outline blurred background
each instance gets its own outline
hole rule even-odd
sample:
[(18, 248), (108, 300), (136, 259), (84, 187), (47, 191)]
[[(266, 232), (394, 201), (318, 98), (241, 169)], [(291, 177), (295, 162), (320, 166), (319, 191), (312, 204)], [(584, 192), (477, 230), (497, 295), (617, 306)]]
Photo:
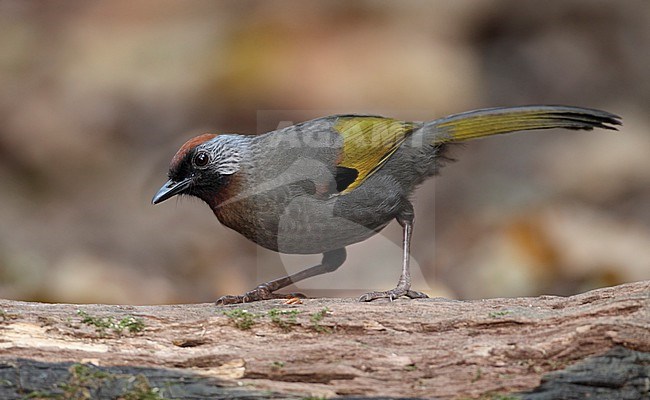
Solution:
[[(150, 198), (165, 180), (169, 160), (184, 140), (203, 132), (263, 133), (280, 125), (332, 113), (378, 113), (403, 119), (426, 120), (476, 108), (541, 103), (578, 105), (608, 110), (624, 117), (621, 132), (545, 131), (506, 136), (468, 143), (452, 152), (458, 161), (446, 167), (441, 176), (424, 184), (415, 196), (416, 220), (413, 248), (415, 287), (434, 295), (460, 299), (547, 294), (563, 295), (650, 277), (650, 3), (646, 0), (454, 1), (162, 1), (158, 0), (50, 1), (1, 0), (0, 13), (0, 297), (28, 301), (145, 304), (211, 301), (224, 294), (239, 294), (259, 283), (318, 261), (319, 257), (282, 256), (262, 249), (219, 224), (205, 204), (188, 198), (151, 207)], [(298, 288), (313, 296), (344, 296), (393, 287), (400, 273), (400, 227), (393, 223), (380, 235), (348, 249), (349, 261), (334, 274), (306, 282)]]

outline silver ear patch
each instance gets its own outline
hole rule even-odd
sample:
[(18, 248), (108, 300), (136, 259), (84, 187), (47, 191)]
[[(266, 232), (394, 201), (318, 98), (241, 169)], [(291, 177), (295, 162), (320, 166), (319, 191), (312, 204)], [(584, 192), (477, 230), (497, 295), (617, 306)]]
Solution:
[(211, 164), (216, 172), (217, 172), (221, 175), (231, 175), (237, 172), (240, 168), (242, 146), (247, 145), (236, 135), (219, 135), (209, 142), (205, 144), (204, 150), (210, 153)]

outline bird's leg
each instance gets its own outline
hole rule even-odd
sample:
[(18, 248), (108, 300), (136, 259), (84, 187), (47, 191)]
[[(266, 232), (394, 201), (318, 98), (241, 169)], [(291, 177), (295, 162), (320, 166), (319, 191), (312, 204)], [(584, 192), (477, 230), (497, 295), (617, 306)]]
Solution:
[(418, 298), (428, 298), (426, 294), (416, 291), (410, 290), (411, 285), (410, 266), (410, 245), (413, 227), (414, 217), (413, 207), (408, 202), (408, 207), (395, 218), (403, 228), (403, 250), (402, 271), (397, 286), (393, 289), (387, 291), (366, 293), (359, 298), (359, 301), (366, 302), (381, 298), (386, 298), (392, 301), (400, 297), (405, 296), (413, 299)]
[(216, 305), (221, 305), (241, 303), (280, 298), (286, 299), (292, 297), (305, 297), (304, 295), (296, 293), (286, 294), (278, 294), (274, 292), (292, 284), (311, 277), (334, 271), (342, 265), (346, 258), (346, 253), (345, 248), (342, 248), (324, 253), (320, 264), (290, 275), (261, 284), (254, 289), (242, 295), (236, 296), (231, 295), (223, 296), (216, 301)]

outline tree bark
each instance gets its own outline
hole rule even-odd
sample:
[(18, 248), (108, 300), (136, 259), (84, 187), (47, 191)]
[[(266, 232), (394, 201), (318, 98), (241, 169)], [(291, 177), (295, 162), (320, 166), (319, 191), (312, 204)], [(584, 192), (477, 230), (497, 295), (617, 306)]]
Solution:
[(218, 307), (212, 304), (147, 306), (44, 304), (0, 300), (0, 398), (122, 399), (187, 398), (291, 398), (344, 396), (453, 398), (478, 398), (571, 399), (650, 398), (650, 280), (597, 290), (575, 296), (497, 299), (474, 301), (453, 301), (441, 299), (401, 300), (391, 302), (359, 303), (351, 299), (308, 299), (299, 304), (286, 304), (282, 300)]

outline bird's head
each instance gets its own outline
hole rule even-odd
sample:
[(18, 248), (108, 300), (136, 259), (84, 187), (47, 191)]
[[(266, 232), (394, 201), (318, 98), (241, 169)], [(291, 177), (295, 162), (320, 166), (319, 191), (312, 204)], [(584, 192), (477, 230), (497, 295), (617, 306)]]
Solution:
[(240, 168), (241, 154), (242, 150), (241, 135), (223, 135), (205, 134), (193, 138), (184, 143), (171, 160), (168, 175), (169, 179), (152, 198), (152, 204), (158, 204), (176, 195), (189, 195), (198, 197), (210, 204), (221, 189), (227, 182)]

